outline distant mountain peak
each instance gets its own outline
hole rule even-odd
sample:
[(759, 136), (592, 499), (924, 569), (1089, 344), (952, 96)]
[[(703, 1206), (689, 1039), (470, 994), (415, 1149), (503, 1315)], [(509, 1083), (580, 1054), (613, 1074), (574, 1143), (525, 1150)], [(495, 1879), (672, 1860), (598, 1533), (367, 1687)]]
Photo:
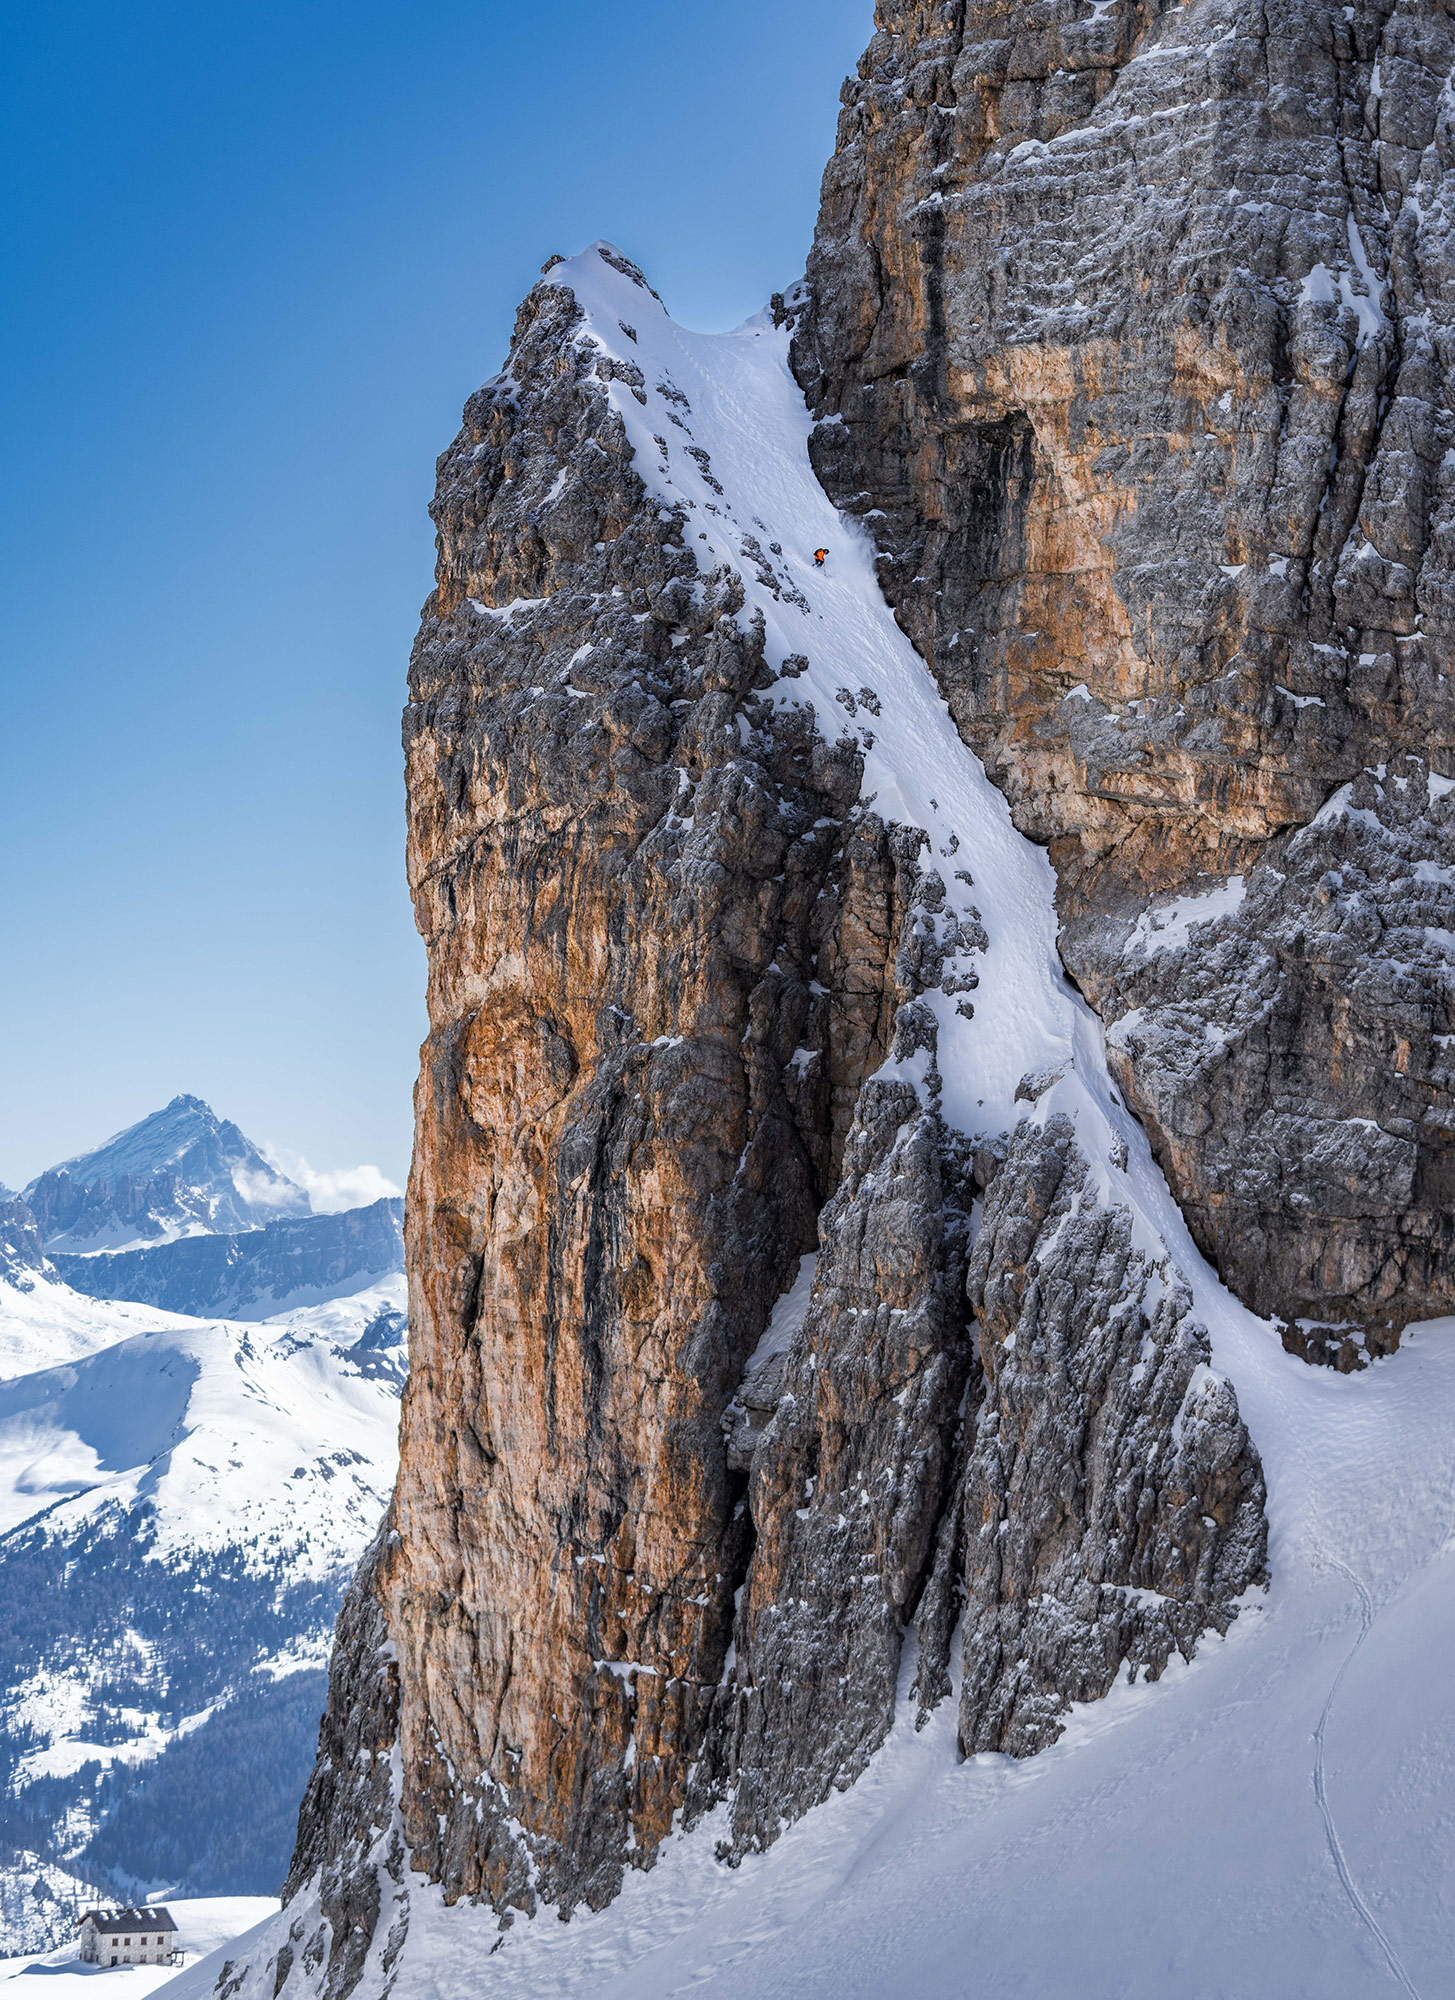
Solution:
[(98, 1147), (57, 1164), (34, 1180), (24, 1192), (48, 1248), (86, 1254), (170, 1241), (182, 1236), (252, 1230), (280, 1218), (310, 1213), (308, 1194), (272, 1164), (233, 1122), (219, 1118), (204, 1099), (182, 1092), (161, 1108), (115, 1134)]

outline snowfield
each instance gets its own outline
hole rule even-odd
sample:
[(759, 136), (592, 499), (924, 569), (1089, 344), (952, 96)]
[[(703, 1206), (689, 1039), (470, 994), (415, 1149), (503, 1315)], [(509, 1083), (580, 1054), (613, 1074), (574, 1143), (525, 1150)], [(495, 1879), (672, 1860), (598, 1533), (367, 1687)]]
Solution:
[(180, 1317), (140, 1304), (92, 1300), (66, 1287), (38, 1277), (18, 1283), (0, 1277), (0, 1382), (84, 1357), (140, 1333), (185, 1323)]
[[(32, 1846), (43, 1829), (61, 1866), (0, 1846), (0, 1950), (32, 1949), (64, 1938), (74, 1894), (97, 1899), (65, 1873), (137, 1869), (132, 1895), (167, 1890), (198, 1867), (192, 1886), (269, 1887), (282, 1877), (311, 1746), (337, 1601), (389, 1500), (397, 1459), (398, 1400), (405, 1364), (403, 1276), (263, 1323), (195, 1319), (140, 1306), (89, 1300), (38, 1271), (0, 1289), (0, 1780)], [(206, 1805), (249, 1777), (235, 1765), (249, 1754), (263, 1758), (241, 1812), (219, 1825)], [(104, 1863), (85, 1858), (88, 1844), (114, 1811), (131, 1812)], [(36, 1900), (38, 1873), (52, 1893)], [(220, 1857), (206, 1844), (220, 1830)]]
[[(27, 1329), (43, 1340), (46, 1319), (79, 1346), (90, 1334), (93, 1352), (0, 1383), (0, 1535), (46, 1511), (46, 1532), (62, 1536), (74, 1531), (82, 1516), (150, 1499), (157, 1510), (157, 1558), (245, 1541), (262, 1555), (287, 1547), (296, 1575), (322, 1576), (337, 1566), (346, 1545), (360, 1547), (377, 1525), (393, 1485), (398, 1388), (340, 1365), (338, 1347), (356, 1339), (376, 1312), (403, 1304), (403, 1279), (392, 1277), (351, 1298), (256, 1323), (209, 1321), (85, 1299), (41, 1278), (25, 1297)], [(0, 1318), (0, 1344), (7, 1345), (8, 1313)]]

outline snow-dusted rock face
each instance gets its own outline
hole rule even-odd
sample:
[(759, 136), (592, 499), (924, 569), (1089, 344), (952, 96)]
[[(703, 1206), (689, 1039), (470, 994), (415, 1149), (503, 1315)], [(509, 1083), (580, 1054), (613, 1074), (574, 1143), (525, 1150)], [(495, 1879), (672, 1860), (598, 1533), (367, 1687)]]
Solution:
[(39, 1230), (34, 1216), (24, 1200), (0, 1190), (0, 1281), (20, 1289), (30, 1289), (44, 1268), (45, 1258)]
[(187, 1235), (143, 1248), (85, 1255), (54, 1252), (51, 1259), (59, 1276), (75, 1290), (97, 1299), (130, 1300), (193, 1316), (217, 1315), (251, 1320), (268, 1318), (290, 1306), (309, 1306), (358, 1291), (403, 1269), (402, 1200), (385, 1196), (368, 1206), (321, 1215), (298, 1215), (240, 1232)]
[(1104, 1697), (1124, 1665), (1155, 1679), (1175, 1651), (1188, 1658), (1207, 1624), (1225, 1631), (1238, 1596), (1263, 1569), (1266, 1540), (1263, 1469), (1250, 1451), (1230, 1385), (1210, 1369), (1211, 1348), (1181, 1277), (1136, 1242), (1132, 1218), (1087, 1160), (1052, 1083), (1032, 1118), (1019, 1125), (991, 1181), (970, 1260), (969, 1293), (978, 1320), (981, 1372), (932, 1575), (919, 1609), (921, 1709), (950, 1690), (952, 1621), (958, 1611), (973, 1638), (964, 1651), (959, 1734), (962, 1750), (1031, 1754), (1059, 1736), (1069, 1702)]
[[(459, 1891), (508, 1903), (609, 1898), (630, 1845), (649, 1855), (668, 1831), (710, 1730), (753, 1532), (721, 1421), (785, 1280), (809, 1249), (862, 1075), (888, 1052), (898, 914), (917, 869), (873, 820), (846, 856), (844, 827), (861, 785), (859, 739), (821, 733), (803, 705), (770, 706), (764, 622), (747, 614), (741, 574), (645, 488), (609, 388), (637, 396), (717, 507), (724, 490), (691, 426), (694, 382), (679, 382), (644, 319), (664, 322), (662, 306), (633, 272), (589, 255), (617, 312), (589, 325), (571, 284), (550, 276), (523, 306), (507, 373), (477, 396), (440, 468), (438, 585), (414, 652), (407, 726), (411, 877), (430, 956), (430, 1009), (408, 1227), (413, 1345), (394, 1540), (382, 1568), (389, 1630), (398, 1648), (406, 1828), (416, 1859)], [(761, 528), (757, 568), (781, 591), (772, 527)]]
[(1228, 889), (1154, 905), (1142, 918), (1104, 927), (1114, 977), (1087, 980), (1101, 998), (1113, 1070), (1145, 1123), (1199, 1243), (1221, 1251), (1222, 1274), (1258, 1312), (1280, 1316), (1289, 1349), (1348, 1369), (1396, 1345), (1401, 1325), (1445, 1296), (1455, 1255), (1455, 809), (1451, 785), (1411, 756), (1356, 775), (1307, 826), (1279, 842)]
[[(622, 256), (600, 245), (548, 272), (521, 309), (507, 371), (477, 396), (440, 468), (438, 581), (414, 654), (407, 724), (411, 879), (430, 958), (430, 1012), (407, 1223), (412, 1354), (395, 1503), (346, 1613), (284, 1918), (226, 1987), (231, 1996), (408, 1991), (421, 1878), (501, 1912), (607, 1902), (676, 1828), (722, 1805), (726, 1851), (742, 1856), (860, 1775), (895, 1718), (906, 1627), (921, 1623), (920, 1702), (933, 1709), (959, 1672), (983, 1691), (962, 1717), (963, 1744), (1035, 1750), (1128, 1662), (1154, 1676), (1266, 1576), (1259, 1460), (1137, 1189), (1155, 1170), (1056, 956), (1051, 872), (979, 769), (877, 588), (871, 553), (815, 481), (781, 317), (712, 338), (685, 333)], [(1018, 1617), (1037, 1643), (1033, 1672), (1016, 1680), (1006, 1657)], [(997, 1569), (975, 1535), (992, 1502), (1004, 1537)]]
[[(888, 3), (843, 105), (793, 355), (817, 416), (813, 460), (836, 500), (874, 533), (883, 588), (1025, 832), (1048, 845), (1058, 873), (1065, 962), (1109, 1020), (1136, 1006), (1134, 1095), (1198, 1241), (1244, 1298), (1285, 1315), (1310, 1353), (1390, 1344), (1403, 1324), (1455, 1305), (1448, 1228), (1453, 1099), (1442, 1045), (1455, 1025), (1438, 953), (1385, 932), (1386, 895), (1318, 892), (1305, 828), (1339, 787), (1408, 753), (1455, 774), (1455, 698), (1449, 678), (1455, 479), (1450, 222), (1444, 180), (1455, 146), (1455, 25), (1421, 3), (1142, 6)], [(1201, 897), (1236, 876), (1251, 886), (1242, 914), (1148, 960), (1127, 936), (1167, 896)], [(1455, 928), (1441, 832), (1407, 820), (1400, 843), (1433, 930)]]
[(257, 1228), (282, 1217), (309, 1214), (307, 1193), (272, 1166), (235, 1124), (218, 1118), (201, 1099), (183, 1095), (94, 1150), (64, 1162), (42, 1174), (23, 1192), (48, 1250), (85, 1254), (126, 1249), (197, 1234)]

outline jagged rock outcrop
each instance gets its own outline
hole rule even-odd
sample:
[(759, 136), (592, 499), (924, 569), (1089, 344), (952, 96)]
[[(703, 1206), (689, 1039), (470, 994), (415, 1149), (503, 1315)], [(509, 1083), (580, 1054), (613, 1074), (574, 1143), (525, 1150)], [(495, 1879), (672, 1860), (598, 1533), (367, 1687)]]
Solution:
[(21, 1290), (29, 1290), (45, 1267), (45, 1255), (36, 1218), (24, 1200), (0, 1188), (0, 1278)]
[(1260, 1313), (1285, 1315), (1290, 1348), (1346, 1368), (1395, 1345), (1401, 1324), (1450, 1285), (1455, 1123), (1450, 1050), (1455, 1044), (1455, 821), (1450, 782), (1433, 777), (1419, 758), (1402, 759), (1382, 773), (1360, 772), (1312, 821), (1222, 894), (1155, 907), (1135, 923), (1107, 924), (1104, 948), (1115, 966), (1101, 993), (1113, 1069), (1148, 1128), (1173, 1187), (1185, 1188), (1188, 1223), (1230, 1283)]
[[(1164, 10), (1126, 0), (1029, 13), (1010, 1), (883, 3), (872, 45), (847, 88), (795, 339), (794, 362), (819, 418), (813, 459), (833, 495), (874, 533), (884, 588), (1025, 832), (1049, 845), (1059, 876), (1065, 962), (1110, 1019), (1136, 1001), (1142, 1047), (1179, 1043), (1226, 957), (1222, 932), (1196, 932), (1155, 983), (1110, 950), (1157, 898), (1289, 866), (1287, 844), (1340, 786), (1406, 752), (1455, 774), (1450, 654), (1455, 477), (1450, 219), (1444, 177), (1455, 151), (1455, 27), (1442, 9), (1281, 1), (1258, 11), (1210, 0)], [(1441, 1003), (1369, 978), (1329, 1032), (1330, 965), (1266, 938), (1280, 992), (1268, 1034), (1234, 1035), (1195, 1061), (1202, 1111), (1164, 1073), (1134, 1095), (1200, 1243), (1258, 1306), (1389, 1342), (1406, 1320), (1452, 1309), (1455, 1279), (1443, 1246), (1453, 1103), (1440, 1071)], [(1420, 1086), (1370, 1087), (1384, 1050), (1405, 1043)], [(1363, 1119), (1375, 1165), (1351, 1195), (1349, 1136)], [(1325, 1130), (1307, 1176), (1297, 1166), (1306, 1114)], [(1424, 878), (1451, 929), (1451, 889)], [(1333, 1074), (1319, 1068), (1332, 1032), (1343, 1042)]]
[(963, 1622), (960, 1747), (1029, 1755), (1057, 1738), (1069, 1703), (1105, 1696), (1123, 1666), (1156, 1679), (1175, 1650), (1187, 1659), (1206, 1627), (1226, 1630), (1242, 1592), (1267, 1577), (1264, 1480), (1230, 1385), (1210, 1369), (1210, 1346), (1179, 1275), (1136, 1244), (1129, 1210), (1107, 1201), (1065, 1115), (1021, 1123), (990, 1185), (970, 1261), (968, 1288), (979, 1326), (979, 1405), (967, 1415), (963, 1460), (942, 1526), (935, 1572), (920, 1609), (919, 1697), (925, 1706), (949, 1692), (951, 1629)]
[(509, 1903), (605, 1901), (629, 1851), (649, 1856), (668, 1830), (709, 1729), (751, 1541), (741, 1476), (728, 1466), (721, 1420), (786, 1277), (808, 1249), (858, 1081), (885, 1051), (902, 864), (872, 826), (845, 841), (860, 776), (854, 740), (826, 741), (801, 710), (771, 711), (754, 693), (770, 676), (735, 573), (699, 574), (678, 513), (650, 502), (604, 388), (632, 363), (600, 355), (569, 289), (546, 281), (522, 308), (508, 372), (469, 404), (464, 432), (439, 465), (439, 578), (414, 655), (407, 727), (411, 876), (430, 957), (430, 1010), (408, 1221), (414, 1366), (405, 1404), (396, 1526), (380, 1583), (399, 1654), (405, 1826), (414, 1858), (458, 1893)]
[[(440, 462), (438, 580), (413, 657), (407, 724), (411, 877), (431, 972), (407, 1223), (412, 1346), (396, 1500), (335, 1655), (330, 1711), (290, 1887), (298, 1907), (276, 1990), (347, 1995), (384, 1948), (369, 1896), (407, 1901), (409, 1870), (502, 1911), (605, 1902), (680, 1823), (729, 1797), (732, 1853), (755, 1848), (861, 1771), (893, 1722), (904, 1634), (918, 1613), (927, 1644), (922, 1699), (942, 1694), (962, 1607), (966, 1674), (1004, 1680), (1013, 1609), (977, 1568), (962, 1527), (993, 1483), (984, 1410), (1025, 1417), (1029, 1467), (1001, 1466), (999, 1500), (1022, 1570), (1062, 1604), (1062, 1655), (1045, 1643), (1033, 1689), (1017, 1689), (997, 1739), (1020, 1754), (1051, 1738), (1066, 1702), (1100, 1691), (1128, 1659), (1154, 1673), (1265, 1575), (1259, 1466), (1228, 1385), (1197, 1398), (1208, 1352), (1184, 1305), (1158, 1306), (1116, 1190), (1035, 1256), (1076, 1317), (1103, 1314), (1066, 1383), (1032, 1371), (1040, 1291), (1024, 1275), (1033, 1248), (1007, 1222), (973, 1247), (976, 1189), (1017, 1213), (1034, 1181), (1057, 1230), (1089, 1170), (1062, 1145), (1050, 1171), (948, 1115), (964, 1094), (941, 1066), (976, 1030), (989, 934), (971, 897), (978, 857), (957, 833), (889, 820), (860, 790), (867, 750), (903, 724), (872, 688), (840, 689), (832, 727), (796, 691), (808, 657), (766, 651), (764, 612), (794, 589), (760, 539), (744, 534), (745, 566), (697, 567), (693, 502), (649, 489), (622, 417), (627, 395), (692, 459), (714, 514), (743, 505), (711, 472), (710, 433), (677, 383), (637, 364), (656, 297), (617, 253), (602, 247), (536, 287), (521, 311), (507, 371), (467, 406), (465, 429)], [(397, 1712), (396, 1781), (387, 1798), (342, 1770), (351, 1713), (380, 1714), (381, 1633)], [(1026, 1372), (985, 1356), (1018, 1287), (1025, 1287)], [(599, 261), (615, 275), (611, 314), (584, 312), (571, 285), (600, 290)], [(321, 1882), (340, 1913), (317, 1928)], [(330, 1944), (344, 1918), (368, 1937)]]
[[(323, 1972), (323, 2000), (341, 2000), (356, 1990), (372, 1955), (377, 1967), (379, 1992), (385, 1991), (407, 1933), (406, 1853), (396, 1824), (391, 1764), (398, 1733), (398, 1675), (375, 1584), (386, 1527), (366, 1554), (341, 1609), (335, 1638), (328, 1707), (321, 1721), (319, 1757), (300, 1812), (298, 1843), (282, 1894), (292, 1921), (269, 1966), (273, 1991), (281, 1994), (296, 1966), (301, 1980)], [(224, 1965), (216, 1991), (225, 2000), (244, 1989), (250, 1968)]]
[(843, 1181), (822, 1216), (817, 1281), (802, 1331), (792, 1346), (775, 1412), (752, 1457), (748, 1507), (757, 1538), (736, 1625), (736, 1657), (721, 1778), (733, 1791), (734, 1842), (738, 1848), (767, 1846), (782, 1826), (858, 1776), (892, 1720), (903, 1631), (920, 1591), (949, 1481), (957, 1417), (973, 1356), (964, 1278), (969, 1201), (968, 1171), (932, 1111), (923, 1111), (907, 1083), (873, 1081), (866, 1086), (850, 1140)]

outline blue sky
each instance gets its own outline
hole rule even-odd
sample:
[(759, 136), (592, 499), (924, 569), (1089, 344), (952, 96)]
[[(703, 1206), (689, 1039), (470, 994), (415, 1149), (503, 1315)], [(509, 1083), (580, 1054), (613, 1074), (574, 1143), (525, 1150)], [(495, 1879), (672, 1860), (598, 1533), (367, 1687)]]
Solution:
[(503, 360), (516, 306), (547, 255), (609, 236), (640, 261), (678, 318), (705, 328), (735, 324), (803, 269), (843, 79), (873, 27), (870, 0), (738, 0), (710, 6), (282, 5), (69, 4), (6, 10), (0, 143), (0, 397), (4, 426), (0, 532), (0, 964), (0, 1180), (14, 1185), (186, 1090), (323, 1169), (370, 1161), (402, 1180), (423, 1003), (423, 959), (404, 892), (398, 719), (408, 647), (432, 575), (432, 462), (455, 431), (463, 398)]

